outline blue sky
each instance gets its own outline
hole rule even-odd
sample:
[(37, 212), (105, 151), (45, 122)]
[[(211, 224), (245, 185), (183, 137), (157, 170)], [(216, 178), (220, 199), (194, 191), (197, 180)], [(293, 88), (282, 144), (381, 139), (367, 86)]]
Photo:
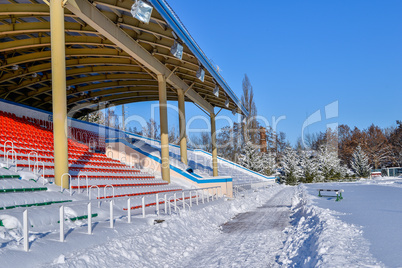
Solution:
[[(323, 121), (310, 125), (308, 132), (324, 131), (328, 124), (336, 123), (365, 128), (373, 123), (382, 127), (395, 126), (395, 120), (402, 120), (402, 1), (353, 0), (331, 1), (306, 0), (302, 1), (214, 1), (210, 0), (198, 1), (171, 0), (168, 1), (186, 27), (208, 57), (222, 69), (221, 73), (236, 94), (240, 97), (242, 80), (246, 73), (249, 77), (254, 89), (258, 114), (267, 118), (272, 126), (272, 117), (286, 116), (285, 120), (280, 121), (277, 125), (277, 130), (285, 132), (290, 142), (294, 144), (301, 133), (303, 123), (309, 115), (320, 109)], [(129, 106), (129, 114), (140, 114), (146, 117), (150, 115), (150, 102)], [(338, 100), (338, 117), (325, 119), (325, 106)], [(204, 114), (197, 108), (191, 104), (186, 104), (187, 117)], [(177, 114), (173, 111), (169, 111), (169, 126), (178, 126)], [(228, 110), (220, 113), (235, 119)], [(217, 127), (221, 127), (227, 123), (220, 121)], [(202, 127), (200, 119), (197, 124)]]

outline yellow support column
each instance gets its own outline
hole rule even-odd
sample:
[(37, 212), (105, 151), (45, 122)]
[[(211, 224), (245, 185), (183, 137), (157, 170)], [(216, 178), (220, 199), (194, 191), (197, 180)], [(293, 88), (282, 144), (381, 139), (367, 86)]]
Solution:
[(185, 110), (185, 106), (184, 93), (182, 90), (178, 90), (178, 100), (179, 116), (179, 120), (180, 140), (180, 148), (181, 160), (184, 164), (188, 165), (187, 155), (187, 151), (186, 130), (186, 125)]
[(159, 103), (160, 119), (161, 141), (161, 156), (162, 164), (161, 162), (162, 172), (162, 179), (170, 183), (170, 176), (169, 153), (168, 129), (167, 106), (167, 101), (166, 80), (163, 75), (158, 75), (159, 95)]
[(68, 176), (63, 176), (63, 182), (62, 177), (63, 173), (68, 173), (68, 151), (67, 128), (67, 111), (66, 88), (66, 75), (65, 52), (65, 38), (64, 15), (64, 9), (62, 4), (62, 0), (50, 0), (50, 15), (51, 37), (51, 56), (52, 78), (52, 91), (53, 113), (54, 154), (54, 172), (56, 185), (61, 185), (65, 188), (69, 188)]
[(215, 118), (215, 114), (213, 113), (210, 114), (211, 118), (211, 132), (212, 150), (212, 161), (213, 173), (213, 177), (218, 176), (218, 164), (217, 155), (216, 136), (216, 129)]

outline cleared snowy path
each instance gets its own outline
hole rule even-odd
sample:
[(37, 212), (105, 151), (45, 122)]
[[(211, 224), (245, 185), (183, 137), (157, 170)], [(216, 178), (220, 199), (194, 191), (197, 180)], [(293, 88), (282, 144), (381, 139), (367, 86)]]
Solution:
[[(49, 267), (170, 267), (268, 267), (275, 266), (277, 257), (282, 251), (283, 243), (286, 239), (283, 229), (288, 226), (291, 200), (294, 195), (296, 188), (283, 186), (275, 186), (261, 189), (255, 192), (247, 192), (245, 198), (238, 198), (226, 201), (220, 200), (198, 206), (194, 206), (191, 212), (187, 211), (180, 216), (176, 215), (163, 217), (166, 221), (161, 224), (153, 224), (155, 216), (150, 214), (146, 219), (134, 218), (132, 225), (118, 220), (115, 229), (98, 227), (92, 238), (99, 241), (93, 245), (77, 249), (76, 243), (70, 243), (73, 237), (68, 238), (66, 243), (61, 243), (70, 248), (63, 251), (65, 255), (53, 255), (53, 261), (44, 260), (32, 266)], [(28, 259), (22, 260), (26, 264)]]
[(294, 188), (284, 188), (276, 194), (262, 206), (253, 211), (242, 213), (238, 215), (232, 220), (222, 226), (222, 234), (217, 236), (199, 249), (197, 254), (184, 260), (177, 266), (186, 267), (270, 267), (275, 266), (277, 257), (282, 248), (286, 236), (283, 231), (289, 225), (291, 210), (291, 198), (294, 192)]

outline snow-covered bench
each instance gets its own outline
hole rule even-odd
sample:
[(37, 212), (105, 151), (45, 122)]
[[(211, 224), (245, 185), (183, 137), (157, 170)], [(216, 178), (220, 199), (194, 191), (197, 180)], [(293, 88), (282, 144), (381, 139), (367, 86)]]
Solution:
[(343, 192), (345, 191), (342, 189), (338, 190), (330, 189), (318, 189), (319, 193), (318, 197), (328, 196), (333, 197), (335, 196), (327, 195), (322, 195), (321, 192), (334, 192), (336, 195), (336, 201), (339, 201), (343, 199), (342, 195), (342, 191)]

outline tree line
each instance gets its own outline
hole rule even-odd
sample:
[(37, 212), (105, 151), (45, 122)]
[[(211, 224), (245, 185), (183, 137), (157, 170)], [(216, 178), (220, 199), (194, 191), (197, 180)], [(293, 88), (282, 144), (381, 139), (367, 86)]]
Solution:
[[(291, 146), (284, 132), (277, 132), (271, 128), (262, 128), (257, 119), (257, 109), (254, 99), (254, 92), (249, 78), (246, 74), (242, 83), (242, 91), (241, 103), (249, 112), (248, 116), (242, 115), (240, 122), (220, 129), (217, 134), (217, 144), (219, 156), (242, 165), (254, 171), (269, 175), (279, 175), (281, 183), (291, 184), (315, 182), (356, 177), (368, 177), (371, 169), (395, 166), (402, 166), (402, 121), (396, 121), (396, 127), (390, 127), (383, 129), (377, 126), (372, 125), (365, 129), (361, 129), (342, 124), (336, 130), (328, 129), (323, 132), (308, 135), (298, 140), (295, 146)], [(107, 109), (105, 114), (99, 111), (81, 119), (117, 128), (122, 128), (114, 111)], [(212, 150), (210, 133), (204, 132), (195, 137), (187, 138), (189, 148), (202, 149), (209, 152)], [(151, 118), (142, 129), (128, 128), (127, 131), (156, 139), (160, 139), (160, 126)], [(171, 128), (169, 132), (169, 142), (178, 144), (179, 133), (175, 128)], [(261, 145), (261, 135), (264, 135), (265, 142)]]

